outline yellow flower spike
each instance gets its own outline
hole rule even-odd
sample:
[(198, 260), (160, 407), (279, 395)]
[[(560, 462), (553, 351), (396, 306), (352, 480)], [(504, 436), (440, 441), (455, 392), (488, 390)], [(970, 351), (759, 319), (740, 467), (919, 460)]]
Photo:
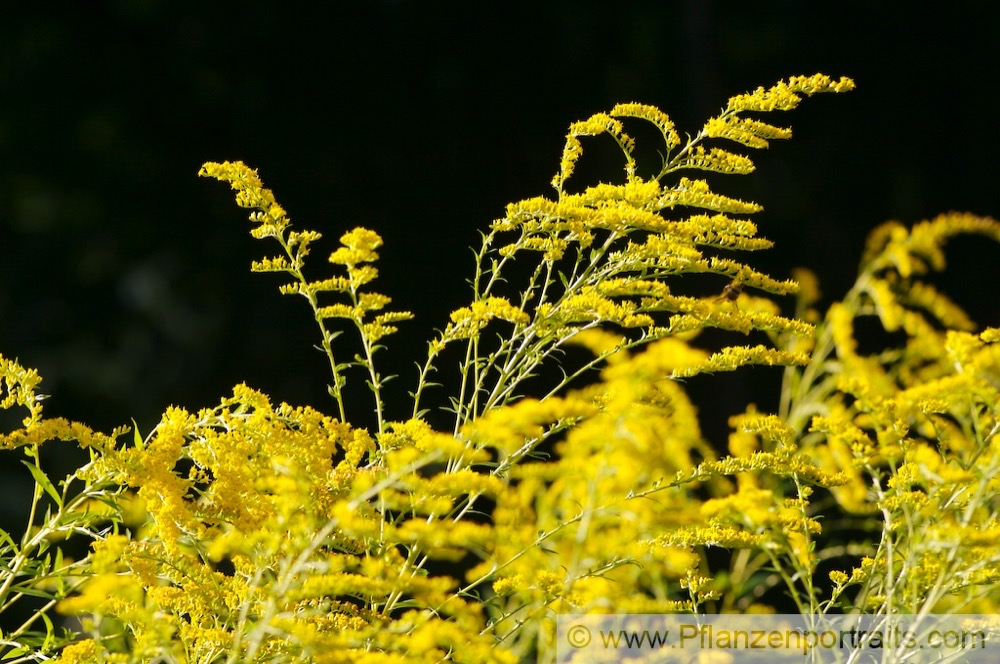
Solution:
[(889, 283), (880, 279), (872, 281), (870, 292), (883, 325), (887, 331), (892, 332), (898, 330), (902, 323), (903, 310), (899, 305)]
[(612, 117), (629, 117), (643, 119), (649, 122), (658, 128), (663, 136), (668, 150), (680, 144), (680, 138), (676, 131), (673, 123), (667, 114), (653, 106), (631, 102), (630, 103), (618, 104), (609, 112)]
[(670, 375), (675, 378), (684, 378), (703, 373), (709, 373), (733, 371), (740, 367), (751, 365), (777, 366), (804, 365), (808, 363), (810, 357), (804, 353), (791, 353), (762, 346), (753, 347), (727, 347), (712, 355), (702, 364), (675, 370)]
[(382, 239), (376, 232), (359, 227), (342, 235), (340, 241), (344, 246), (332, 253), (328, 259), (330, 263), (346, 266), (350, 268), (362, 263), (372, 262), (378, 259), (377, 249), (382, 246)]
[(793, 76), (789, 78), (789, 84), (790, 88), (796, 91), (810, 96), (814, 94), (828, 92), (840, 93), (854, 90), (856, 86), (853, 80), (847, 77), (842, 77), (835, 81), (830, 76), (820, 73), (809, 76)]
[(709, 526), (686, 527), (657, 537), (647, 542), (647, 546), (674, 547), (688, 548), (698, 546), (712, 546), (730, 549), (751, 549), (760, 546), (764, 540), (764, 536), (731, 526), (711, 525)]
[(900, 300), (905, 304), (923, 309), (932, 315), (943, 325), (948, 328), (962, 330), (968, 332), (974, 330), (976, 326), (962, 308), (945, 295), (929, 284), (918, 281), (913, 281), (900, 296)]
[(984, 342), (978, 337), (968, 333), (953, 330), (949, 330), (946, 335), (945, 347), (949, 355), (955, 363), (957, 367), (967, 368), (971, 368), (979, 351), (983, 348)]
[(753, 528), (761, 526), (766, 526), (774, 522), (776, 518), (773, 493), (769, 490), (753, 488), (741, 488), (738, 493), (722, 498), (711, 499), (702, 504), (700, 512), (705, 519), (718, 519), (722, 518)]
[(776, 415), (766, 415), (754, 413), (747, 413), (730, 419), (730, 425), (738, 428), (744, 432), (757, 434), (773, 442), (788, 446), (795, 445), (796, 432), (789, 425)]
[(15, 361), (10, 360), (0, 355), (0, 377), (2, 377), (2, 391), (0, 391), (0, 409), (8, 409), (15, 405), (24, 406), (28, 411), (28, 415), (23, 419), (23, 424), (27, 429), (41, 420), (42, 408), (41, 402), (44, 397), (36, 393), (35, 389), (42, 380), (36, 370), (25, 368)]
[(676, 168), (689, 168), (727, 174), (748, 174), (756, 170), (753, 162), (747, 157), (717, 148), (706, 149), (701, 146), (696, 146), (690, 153), (678, 162)]
[(490, 321), (497, 319), (521, 325), (526, 324), (529, 320), (528, 314), (513, 305), (506, 298), (490, 297), (473, 303), (468, 307), (464, 307), (454, 311), (450, 314), (451, 322), (445, 336), (456, 339), (471, 338), (477, 335)]
[(710, 190), (708, 183), (704, 180), (692, 180), (686, 177), (682, 177), (676, 186), (666, 191), (657, 201), (657, 206), (661, 209), (683, 206), (697, 207), (724, 213), (741, 214), (750, 214), (758, 212), (764, 209), (760, 205), (717, 194)]
[(841, 92), (853, 90), (855, 86), (852, 80), (844, 76), (836, 82), (828, 76), (821, 74), (810, 76), (795, 76), (790, 78), (788, 82), (780, 81), (769, 89), (760, 87), (751, 93), (735, 96), (729, 100), (727, 109), (734, 112), (751, 111), (765, 112), (777, 110), (787, 111), (796, 107), (802, 99), (797, 94), (811, 95), (823, 92)]
[(851, 476), (843, 471), (829, 472), (817, 466), (809, 459), (792, 448), (786, 448), (773, 452), (755, 452), (747, 456), (735, 457), (726, 457), (717, 461), (705, 461), (689, 473), (678, 473), (675, 482), (680, 483), (707, 479), (717, 475), (734, 475), (749, 471), (765, 471), (780, 477), (794, 477), (802, 481), (826, 487), (838, 487), (850, 481)]
[(849, 579), (848, 575), (844, 572), (840, 570), (834, 570), (829, 573), (829, 577), (831, 581), (838, 586), (842, 586), (848, 583)]
[(585, 120), (576, 122), (571, 125), (567, 136), (560, 167), (560, 172), (553, 178), (552, 183), (555, 188), (561, 191), (564, 184), (574, 171), (576, 163), (582, 153), (582, 145), (579, 140), (578, 136), (595, 136), (606, 132), (617, 141), (625, 154), (628, 165), (628, 171), (630, 175), (634, 175), (634, 163), (631, 157), (631, 152), (634, 147), (634, 140), (624, 133), (624, 128), (621, 122), (605, 113), (598, 113)]
[(231, 187), (237, 192), (236, 201), (239, 206), (256, 210), (251, 215), (251, 220), (261, 225), (254, 232), (270, 234), (279, 232), (289, 224), (285, 211), (276, 202), (271, 190), (264, 188), (256, 170), (251, 169), (241, 161), (220, 163), (206, 162), (199, 171), (199, 176), (212, 178), (230, 183)]
[(86, 639), (69, 645), (62, 650), (58, 658), (55, 660), (55, 664), (103, 664), (108, 661), (104, 653), (104, 649), (99, 647), (97, 643), (92, 639)]
[(792, 135), (791, 129), (779, 127), (757, 120), (748, 118), (743, 118), (733, 115), (715, 117), (709, 120), (703, 128), (703, 132), (710, 138), (720, 138), (739, 143), (747, 147), (758, 149), (767, 148), (770, 140), (779, 139), (789, 139)]
[(830, 308), (827, 315), (832, 332), (832, 336), (836, 346), (838, 356), (846, 360), (857, 357), (856, 352), (857, 344), (854, 338), (853, 317), (849, 310), (842, 303), (834, 303)]

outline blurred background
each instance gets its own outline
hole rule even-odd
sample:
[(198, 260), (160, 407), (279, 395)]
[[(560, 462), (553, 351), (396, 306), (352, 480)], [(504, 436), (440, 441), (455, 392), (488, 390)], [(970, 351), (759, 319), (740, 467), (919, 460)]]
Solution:
[[(620, 3), (568, 1), (467, 3), (400, 0), (314, 3), (97, 0), (85, 2), (4, 2), (0, 55), (0, 352), (42, 372), (49, 415), (78, 419), (104, 430), (134, 419), (146, 434), (167, 405), (211, 406), (243, 380), (280, 401), (312, 404), (332, 412), (325, 361), (305, 302), (278, 295), (279, 276), (250, 274), (249, 262), (275, 250), (248, 237), (249, 223), (225, 185), (196, 177), (204, 160), (243, 160), (256, 168), (298, 226), (326, 234), (314, 254), (313, 277), (328, 275), (325, 258), (342, 232), (362, 224), (384, 236), (379, 289), (419, 317), (387, 340), (386, 371), (402, 374), (392, 388), (405, 395), (431, 332), (465, 301), (478, 234), (511, 201), (549, 192), (568, 124), (626, 100), (656, 104), (672, 115), (680, 130), (695, 133), (731, 96), (794, 74), (850, 75), (858, 82), (853, 94), (811, 98), (791, 114), (769, 120), (794, 127), (795, 138), (754, 156), (759, 171), (745, 178), (714, 179), (717, 190), (762, 203), (757, 225), (778, 245), (757, 263), (782, 279), (800, 264), (817, 270), (828, 302), (851, 286), (866, 232), (890, 217), (911, 223), (951, 209), (1000, 216), (996, 96), (1000, 11), (994, 2), (898, 3), (791, 1), (760, 3), (695, 0)], [(996, 293), (1000, 249), (963, 239), (950, 251), (953, 293), (985, 325), (1000, 325)], [(781, 373), (749, 370), (704, 390), (700, 413), (714, 442), (724, 444), (724, 416), (758, 397), (751, 376)], [(359, 375), (352, 386), (354, 416), (368, 418), (367, 394)], [(10, 505), (20, 485), (8, 484), (3, 505)]]

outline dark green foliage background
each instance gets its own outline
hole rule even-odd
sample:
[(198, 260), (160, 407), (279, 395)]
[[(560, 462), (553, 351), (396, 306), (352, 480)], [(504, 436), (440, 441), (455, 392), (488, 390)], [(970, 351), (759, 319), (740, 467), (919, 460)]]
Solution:
[[(819, 269), (827, 295), (836, 296), (851, 284), (866, 231), (889, 217), (911, 222), (951, 209), (998, 215), (996, 111), (998, 11), (993, 3), (899, 3), (873, 11), (863, 2), (486, 2), (179, 3), (162, 0), (83, 2), (4, 3), (0, 50), (0, 351), (42, 371), (49, 415), (64, 415), (107, 430), (134, 417), (146, 432), (166, 405), (209, 406), (242, 380), (283, 400), (329, 407), (325, 395), (326, 369), (305, 303), (278, 295), (275, 276), (249, 274), (249, 261), (273, 250), (247, 236), (248, 224), (222, 185), (195, 177), (205, 160), (241, 159), (256, 167), (298, 225), (326, 233), (311, 274), (319, 277), (341, 231), (365, 224), (384, 236), (381, 289), (419, 317), (391, 339), (385, 356), (397, 395), (406, 395), (425, 339), (463, 299), (478, 233), (510, 200), (548, 192), (568, 123), (630, 99), (655, 104), (672, 114), (680, 129), (693, 132), (732, 95), (795, 73), (854, 76), (857, 92), (813, 99), (777, 122), (795, 126), (796, 138), (757, 156), (759, 172), (715, 186), (766, 206), (757, 223), (778, 246), (760, 261), (780, 278), (800, 263)], [(997, 250), (965, 243), (954, 254), (958, 298), (975, 309), (982, 324), (1000, 325), (995, 297)], [(752, 378), (737, 376), (706, 390), (701, 412), (718, 440), (726, 413), (757, 396)], [(358, 376), (351, 405), (358, 422), (368, 417), (367, 393)], [(590, 175), (610, 178), (616, 171), (591, 168)], [(723, 282), (697, 286), (721, 290)]]

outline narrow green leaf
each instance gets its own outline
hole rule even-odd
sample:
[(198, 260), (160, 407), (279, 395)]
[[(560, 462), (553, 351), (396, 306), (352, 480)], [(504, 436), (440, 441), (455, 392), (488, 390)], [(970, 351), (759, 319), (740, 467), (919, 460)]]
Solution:
[(46, 627), (46, 636), (42, 646), (42, 650), (45, 651), (50, 648), (55, 637), (55, 629), (51, 620), (44, 611), (40, 615)]
[(132, 419), (133, 429), (133, 438), (136, 449), (140, 451), (144, 449), (144, 441), (141, 435), (140, 435), (138, 426), (134, 419)]
[(37, 484), (43, 488), (53, 499), (61, 510), (63, 506), (62, 498), (57, 491), (55, 487), (41, 469), (30, 462), (21, 460), (22, 462), (29, 470)]
[(12, 587), (20, 594), (29, 596), (42, 598), (46, 600), (51, 600), (55, 598), (51, 592), (40, 590), (22, 585), (16, 585)]

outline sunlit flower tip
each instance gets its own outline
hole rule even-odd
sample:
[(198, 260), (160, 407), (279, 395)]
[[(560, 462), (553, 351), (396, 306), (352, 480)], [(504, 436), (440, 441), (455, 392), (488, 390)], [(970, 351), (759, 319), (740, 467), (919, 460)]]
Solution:
[[(287, 285), (292, 293), (303, 292), (309, 292), (313, 293), (324, 292), (349, 292), (351, 288), (351, 279), (343, 277), (333, 277), (303, 284), (296, 283)], [(377, 269), (368, 265), (355, 269), (356, 274), (364, 270), (369, 270), (373, 272), (372, 279), (377, 275)]]
[(317, 316), (321, 318), (345, 318), (355, 320), (361, 320), (361, 312), (351, 305), (345, 304), (336, 304), (320, 307), (317, 311)]
[(898, 304), (892, 289), (887, 281), (880, 279), (872, 280), (869, 292), (875, 304), (877, 312), (886, 331), (892, 332), (898, 330), (901, 325), (903, 316), (903, 309)]
[(783, 366), (803, 365), (808, 364), (809, 356), (804, 353), (791, 353), (762, 346), (753, 347), (727, 347), (718, 352), (711, 355), (706, 362), (696, 365), (677, 369), (672, 372), (672, 376), (676, 378), (690, 377), (702, 373), (707, 373), (733, 371), (740, 367), (750, 365)]
[(285, 257), (266, 257), (259, 261), (253, 261), (251, 265), (251, 270), (255, 272), (281, 272), (291, 270), (291, 265)]
[(761, 211), (764, 207), (752, 202), (747, 202), (717, 194), (711, 191), (706, 180), (691, 180), (683, 176), (675, 187), (667, 190), (656, 203), (659, 208), (671, 208), (679, 206), (689, 206), (736, 214), (751, 214)]
[(975, 324), (961, 307), (931, 285), (920, 281), (913, 281), (900, 297), (905, 304), (922, 309), (930, 313), (943, 325), (950, 329), (956, 329), (970, 332), (976, 328)]
[(748, 174), (756, 170), (753, 162), (747, 157), (717, 148), (706, 149), (701, 146), (695, 146), (678, 164), (678, 168), (691, 168), (727, 174)]
[(758, 112), (768, 112), (776, 110), (786, 111), (795, 108), (801, 100), (785, 82), (782, 81), (768, 89), (760, 87), (749, 93), (738, 95), (729, 99), (727, 110), (733, 112), (753, 111)]
[(374, 311), (382, 309), (391, 302), (391, 298), (385, 295), (377, 293), (361, 293), (358, 298), (358, 302), (357, 306), (360, 311)]
[(294, 248), (297, 244), (300, 248), (300, 250), (315, 241), (321, 239), (322, 235), (318, 232), (309, 230), (305, 230), (301, 231), (293, 231), (288, 234), (287, 242), (289, 247)]
[(357, 249), (346, 247), (341, 247), (335, 251), (329, 256), (328, 261), (334, 264), (344, 265), (352, 268), (361, 263), (371, 262), (378, 259), (377, 253), (373, 251), (362, 249)]
[(760, 545), (763, 540), (763, 536), (732, 526), (716, 525), (684, 527), (657, 537), (649, 541), (649, 546), (666, 546), (688, 548), (698, 546), (714, 546), (730, 549), (740, 549), (753, 548)]
[(504, 298), (496, 297), (489, 297), (473, 303), (468, 307), (464, 307), (454, 311), (450, 314), (451, 324), (450, 328), (452, 336), (456, 338), (467, 338), (475, 334), (494, 318), (517, 324), (527, 324), (530, 320), (529, 315)]
[(1000, 342), (1000, 328), (993, 327), (985, 329), (981, 334), (980, 337), (984, 342), (991, 343), (995, 343)]
[(621, 131), (622, 127), (621, 123), (605, 113), (598, 113), (593, 115), (585, 120), (575, 122), (570, 125), (569, 133), (574, 136), (597, 135), (609, 131)]
[(206, 177), (211, 177), (221, 181), (227, 181), (232, 183), (234, 189), (249, 188), (260, 188), (262, 184), (255, 169), (250, 169), (243, 161), (227, 162), (220, 163), (214, 162), (206, 162), (199, 171), (199, 176)]
[(791, 129), (779, 127), (758, 120), (730, 115), (716, 117), (709, 120), (703, 129), (707, 137), (730, 140), (750, 148), (761, 149), (769, 146), (769, 140), (778, 139), (789, 139), (792, 135)]
[(905, 508), (918, 509), (928, 504), (930, 500), (927, 494), (922, 491), (903, 491), (887, 497), (880, 502), (881, 506), (890, 511), (898, 511)]
[(726, 110), (737, 112), (744, 111), (759, 111), (790, 110), (796, 107), (801, 100), (797, 93), (809, 96), (823, 92), (844, 92), (854, 89), (854, 84), (851, 79), (844, 77), (834, 82), (830, 77), (822, 74), (817, 74), (812, 76), (795, 76), (790, 78), (788, 82), (780, 81), (769, 89), (759, 87), (751, 93), (736, 96), (730, 99)]
[(756, 433), (769, 440), (787, 444), (794, 444), (796, 433), (786, 422), (776, 415), (748, 415), (739, 417), (737, 424), (743, 432)]
[(706, 461), (699, 465), (687, 478), (692, 479), (702, 479), (716, 475), (733, 475), (751, 470), (765, 470), (775, 475), (785, 477), (795, 477), (802, 481), (826, 487), (836, 487), (850, 482), (850, 476), (843, 472), (829, 472), (820, 468), (789, 446), (776, 452), (757, 452), (745, 457), (726, 457), (717, 461)]
[(661, 132), (668, 148), (673, 148), (680, 144), (680, 138), (676, 131), (673, 123), (667, 114), (654, 106), (637, 103), (626, 103), (615, 105), (609, 115), (616, 117), (632, 117), (646, 120), (656, 126)]
[(499, 249), (500, 256), (505, 257), (513, 256), (517, 251), (522, 250), (536, 251), (543, 252), (543, 258), (547, 261), (556, 261), (561, 258), (569, 245), (569, 241), (565, 238), (534, 236), (525, 238), (514, 244), (508, 245)]
[(833, 80), (830, 76), (823, 74), (815, 74), (811, 76), (792, 76), (789, 80), (789, 87), (797, 92), (809, 95), (825, 92), (830, 92), (839, 93), (855, 90), (855, 84), (853, 80), (848, 77), (843, 76), (837, 80)]
[(382, 238), (375, 232), (362, 227), (358, 227), (341, 236), (340, 242), (347, 247), (361, 251), (374, 251), (381, 247), (382, 243)]
[(513, 575), (496, 579), (493, 583), (493, 592), (498, 596), (502, 597), (511, 594), (516, 591), (519, 587), (524, 585), (523, 579), (518, 575)]
[(559, 308), (552, 313), (551, 320), (546, 322), (550, 324), (556, 321), (563, 324), (593, 321), (604, 321), (618, 324), (624, 327), (644, 327), (652, 325), (654, 321), (649, 315), (636, 312), (637, 304), (630, 300), (615, 301), (591, 291), (577, 294), (565, 299)]

